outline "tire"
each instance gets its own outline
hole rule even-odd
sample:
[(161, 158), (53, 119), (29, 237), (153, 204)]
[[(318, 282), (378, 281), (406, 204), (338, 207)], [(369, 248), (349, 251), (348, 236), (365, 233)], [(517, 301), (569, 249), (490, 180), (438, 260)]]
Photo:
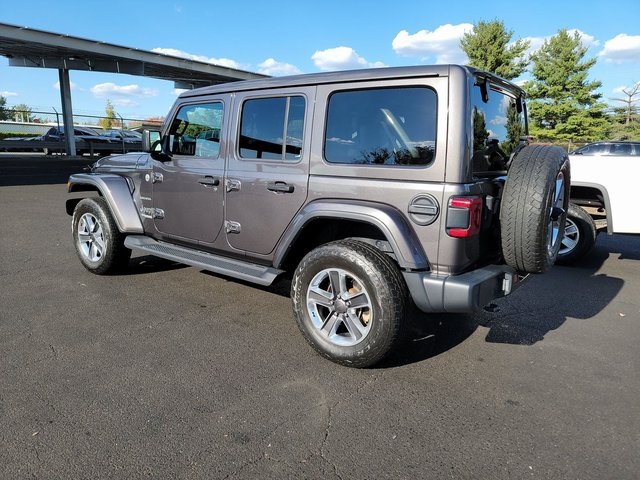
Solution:
[(593, 247), (595, 243), (597, 232), (595, 224), (591, 216), (582, 208), (570, 202), (561, 246), (556, 263), (564, 265), (571, 264), (585, 256)]
[(124, 246), (124, 235), (120, 232), (112, 216), (106, 201), (100, 197), (82, 199), (74, 210), (72, 222), (72, 230), (74, 246), (82, 264), (86, 269), (95, 274), (102, 275), (114, 273), (126, 267), (132, 251)]
[(570, 169), (567, 155), (561, 148), (547, 145), (529, 145), (519, 152), (510, 165), (502, 196), (500, 216), (502, 253), (507, 264), (518, 271), (525, 273), (541, 273), (547, 271), (554, 263), (560, 249), (568, 207), (570, 180)]
[(388, 256), (369, 244), (353, 240), (343, 240), (319, 246), (302, 259), (293, 276), (291, 291), (294, 311), (299, 328), (307, 341), (319, 354), (338, 364), (360, 368), (372, 366), (384, 358), (400, 341), (406, 320), (408, 298), (406, 285), (398, 267)]

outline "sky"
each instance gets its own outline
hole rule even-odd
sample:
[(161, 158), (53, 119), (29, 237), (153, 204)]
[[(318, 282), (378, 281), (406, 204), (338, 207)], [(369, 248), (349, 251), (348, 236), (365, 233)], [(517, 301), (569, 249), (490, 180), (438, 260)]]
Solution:
[[(640, 81), (640, 0), (539, 0), (535, 2), (493, 1), (373, 0), (265, 1), (139, 0), (30, 1), (24, 2), (0, 0), (0, 22), (210, 62), (216, 64), (275, 76), (357, 68), (455, 63), (465, 63), (467, 59), (459, 46), (459, 39), (479, 21), (501, 20), (513, 34), (512, 41), (520, 38), (530, 40), (533, 51), (561, 29), (577, 30), (588, 48), (586, 58), (598, 58), (589, 79), (603, 82), (599, 92), (608, 104), (622, 105), (609, 99), (625, 97), (620, 91)], [(130, 75), (71, 71), (73, 109), (76, 114), (103, 115), (108, 99), (121, 117), (140, 119), (166, 115), (179, 93), (171, 82)], [(7, 105), (26, 104), (36, 111), (61, 110), (57, 70), (51, 69), (9, 67), (7, 58), (0, 57), (0, 92), (7, 100)]]

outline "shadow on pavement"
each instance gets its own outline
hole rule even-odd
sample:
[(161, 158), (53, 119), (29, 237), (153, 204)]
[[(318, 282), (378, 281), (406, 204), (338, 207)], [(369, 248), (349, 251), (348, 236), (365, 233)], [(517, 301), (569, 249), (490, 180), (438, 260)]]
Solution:
[(601, 312), (616, 296), (625, 284), (623, 279), (609, 276), (603, 273), (598, 273), (606, 260), (611, 256), (611, 252), (620, 251), (620, 259), (639, 258), (626, 243), (620, 242), (617, 249), (612, 247), (609, 236), (606, 240), (602, 239), (586, 258), (572, 266), (556, 266), (549, 273), (531, 278), (525, 288), (529, 291), (526, 297), (517, 292), (499, 302), (493, 312), (485, 310), (478, 315), (479, 324), (490, 329), (486, 337), (487, 342), (523, 345), (532, 345), (544, 339), (547, 333), (560, 327), (568, 318), (581, 319), (589, 319)]
[(570, 267), (557, 266), (544, 275), (531, 276), (522, 287), (511, 295), (498, 300), (476, 314), (462, 315), (447, 314), (429, 315), (417, 312), (412, 315), (409, 336), (398, 350), (377, 367), (388, 368), (419, 362), (441, 354), (462, 343), (480, 327), (489, 328), (485, 338), (486, 342), (529, 346), (543, 340), (548, 333), (562, 326), (567, 318), (588, 319), (597, 315), (615, 298), (625, 284), (623, 279), (609, 276), (599, 272), (604, 263), (613, 255), (618, 254), (620, 260), (640, 260), (640, 237), (618, 236), (602, 236), (591, 253), (583, 260)]
[[(603, 310), (619, 292), (624, 284), (622, 279), (608, 276), (598, 272), (613, 250), (622, 259), (640, 259), (635, 246), (627, 241), (616, 241), (607, 236), (608, 241), (599, 243), (585, 260), (571, 267), (557, 266), (544, 275), (531, 276), (522, 287), (511, 295), (498, 300), (481, 311), (474, 314), (426, 314), (414, 308), (410, 312), (406, 337), (397, 350), (374, 368), (391, 368), (423, 361), (447, 352), (465, 341), (481, 326), (488, 329), (485, 341), (492, 343), (501, 343), (519, 345), (532, 345), (544, 339), (547, 333), (560, 327), (568, 318), (585, 319), (591, 318)], [(144, 256), (131, 259), (128, 274), (136, 275), (187, 267), (180, 264), (149, 256)], [(284, 297), (289, 297), (291, 279), (286, 277), (279, 279), (270, 287), (263, 287), (202, 270), (203, 274), (226, 279)]]
[(142, 255), (130, 259), (129, 264), (125, 271), (121, 273), (126, 276), (141, 275), (156, 272), (171, 271), (190, 267), (187, 265), (183, 264), (161, 258), (148, 255)]
[(408, 332), (396, 351), (391, 353), (388, 357), (378, 364), (374, 368), (391, 368), (423, 361), (441, 354), (453, 348), (462, 343), (476, 331), (478, 324), (474, 316), (469, 314), (426, 314), (418, 311), (414, 308), (409, 320)]

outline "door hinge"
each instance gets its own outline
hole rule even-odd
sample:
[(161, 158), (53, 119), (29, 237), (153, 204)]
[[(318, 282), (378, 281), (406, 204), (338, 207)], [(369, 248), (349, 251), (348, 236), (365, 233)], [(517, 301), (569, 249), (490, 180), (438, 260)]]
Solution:
[(225, 227), (226, 233), (240, 233), (241, 231), (241, 225), (239, 222), (231, 221), (225, 221)]
[(226, 191), (228, 192), (235, 191), (239, 191), (241, 188), (241, 184), (240, 180), (232, 179), (226, 179), (225, 182)]
[(165, 214), (163, 209), (158, 208), (146, 207), (142, 207), (140, 210), (141, 216), (145, 218), (154, 219), (163, 219)]

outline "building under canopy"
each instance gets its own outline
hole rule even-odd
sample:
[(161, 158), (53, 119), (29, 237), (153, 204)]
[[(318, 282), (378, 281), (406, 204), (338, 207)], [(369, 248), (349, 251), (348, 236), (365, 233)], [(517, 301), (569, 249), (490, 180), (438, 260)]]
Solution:
[(77, 37), (7, 24), (0, 22), (0, 54), (7, 58), (10, 66), (37, 68), (51, 68), (58, 69), (63, 119), (66, 135), (66, 147), (69, 155), (75, 155), (75, 140), (73, 136), (72, 105), (69, 70), (78, 70), (128, 74), (150, 77), (174, 82), (176, 88), (194, 88), (233, 81), (263, 78), (265, 75), (183, 58)]

